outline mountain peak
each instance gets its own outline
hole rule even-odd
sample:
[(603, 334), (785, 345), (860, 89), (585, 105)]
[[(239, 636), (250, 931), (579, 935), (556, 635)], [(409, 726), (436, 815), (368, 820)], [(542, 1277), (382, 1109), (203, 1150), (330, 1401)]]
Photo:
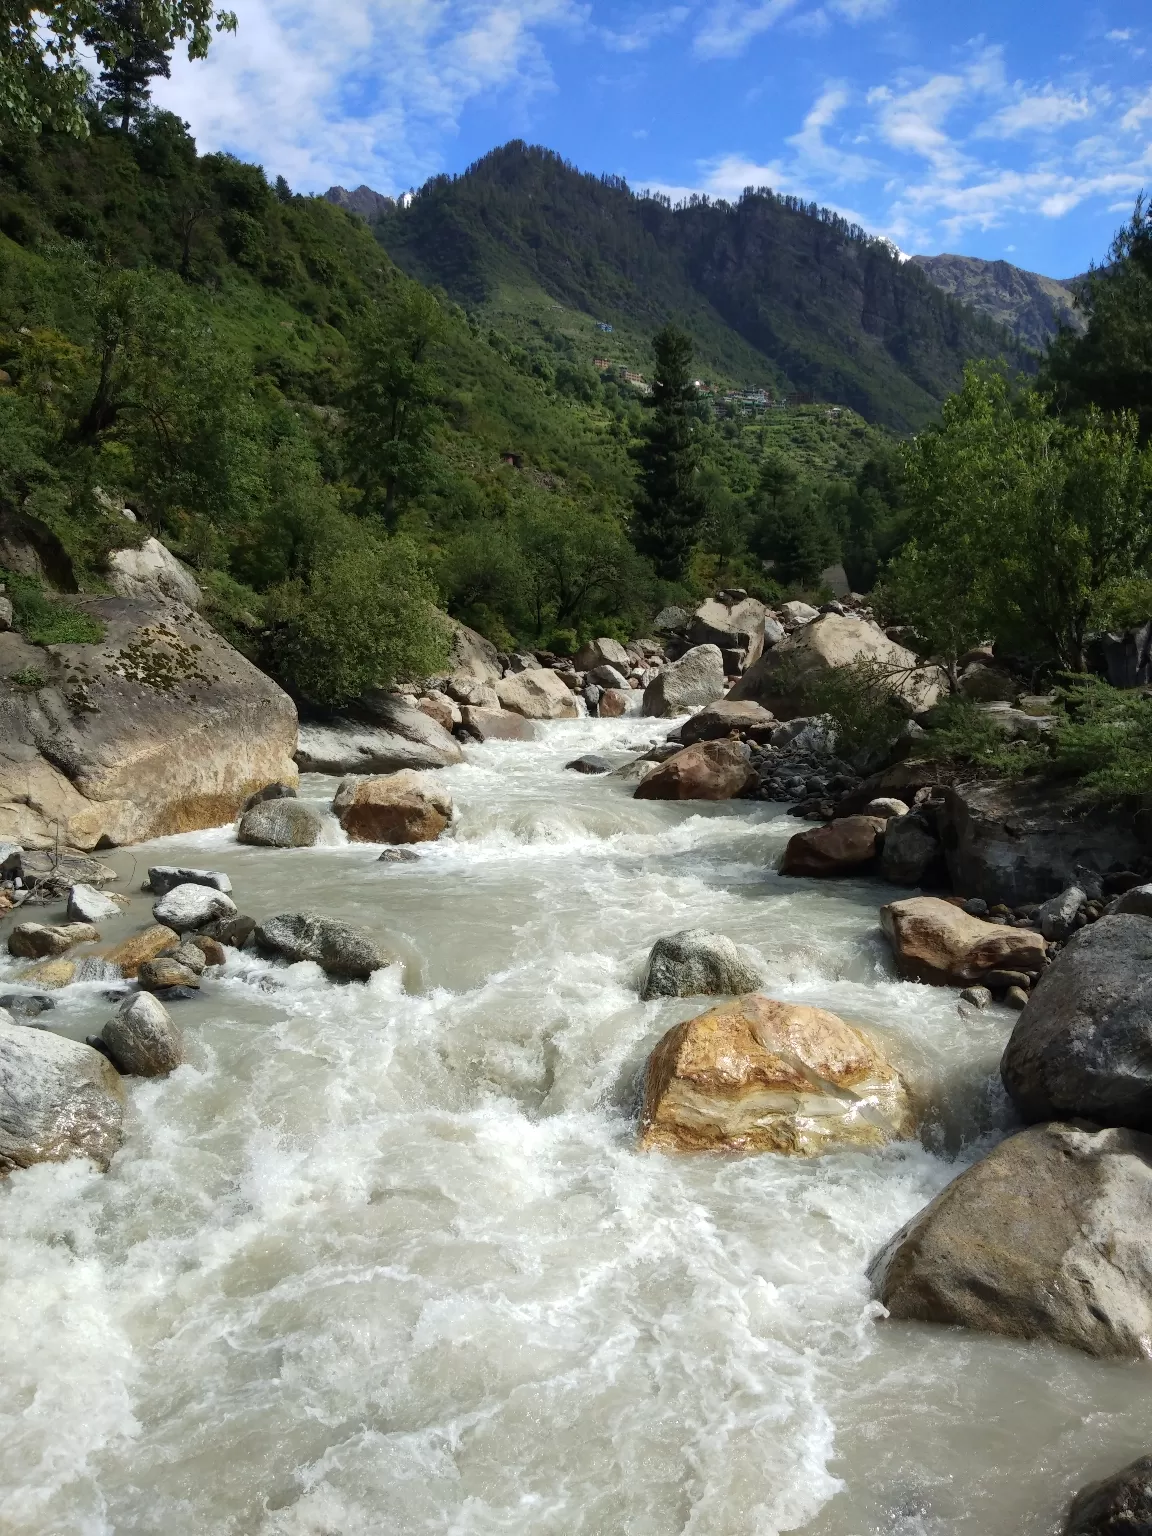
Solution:
[(1010, 330), (1025, 346), (1041, 352), (1062, 326), (1083, 332), (1086, 324), (1084, 314), (1074, 306), (1075, 281), (1057, 280), (1020, 268), (1004, 260), (988, 260), (955, 254), (943, 254), (934, 256), (916, 255), (910, 258), (939, 288)]
[(380, 193), (363, 183), (355, 189), (350, 191), (341, 186), (333, 186), (323, 195), (326, 201), (364, 217), (370, 224), (396, 208), (396, 200)]

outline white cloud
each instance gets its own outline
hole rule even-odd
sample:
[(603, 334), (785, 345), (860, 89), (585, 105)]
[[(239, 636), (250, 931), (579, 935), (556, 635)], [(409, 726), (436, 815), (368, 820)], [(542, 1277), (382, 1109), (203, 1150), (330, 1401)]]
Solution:
[(1121, 120), (1121, 129), (1126, 132), (1136, 132), (1141, 128), (1144, 122), (1152, 118), (1152, 86), (1141, 97), (1134, 102)]
[(665, 10), (652, 12), (639, 17), (629, 26), (620, 30), (602, 29), (599, 34), (609, 48), (619, 52), (635, 52), (647, 49), (654, 41), (677, 30), (690, 15), (688, 6), (676, 6)]
[(695, 39), (696, 53), (705, 58), (736, 56), (759, 34), (769, 29), (795, 9), (800, 0), (766, 0), (762, 3), (749, 5), (738, 0), (721, 0), (708, 13)]
[(1134, 35), (1133, 29), (1112, 29), (1105, 34), (1107, 40), (1110, 41), (1120, 43), (1131, 41)]
[(546, 29), (583, 24), (586, 10), (573, 0), (326, 0), (247, 0), (237, 35), (217, 39), (206, 62), (174, 61), (171, 82), (157, 82), (157, 103), (189, 120), (203, 149), (230, 148), (259, 160), (303, 190), (321, 190), (334, 181), (369, 181), (383, 191), (397, 190), (419, 182), (440, 168), (439, 144), (469, 101), (503, 92), (523, 97), (550, 87), (553, 79), (538, 35)]
[(1066, 93), (1049, 86), (1032, 94), (1022, 90), (1016, 101), (997, 112), (983, 127), (981, 132), (990, 137), (1012, 137), (1027, 133), (1048, 133), (1067, 124), (1085, 119), (1093, 115), (1094, 108), (1087, 95)]

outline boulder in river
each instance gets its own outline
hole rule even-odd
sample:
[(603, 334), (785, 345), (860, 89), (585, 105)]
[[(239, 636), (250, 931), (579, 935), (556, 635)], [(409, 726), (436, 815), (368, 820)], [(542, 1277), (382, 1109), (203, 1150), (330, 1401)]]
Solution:
[(645, 717), (672, 718), (714, 702), (724, 696), (726, 684), (723, 657), (719, 647), (710, 644), (693, 647), (678, 660), (661, 669), (644, 690), (642, 709)]
[(153, 905), (153, 915), (158, 923), (180, 933), (202, 928), (216, 920), (236, 915), (237, 909), (231, 897), (218, 889), (197, 883), (185, 883), (172, 888)]
[(930, 707), (940, 697), (945, 679), (939, 668), (925, 666), (915, 654), (887, 639), (883, 632), (865, 620), (826, 613), (807, 623), (765, 654), (735, 685), (728, 696), (733, 700), (755, 700), (784, 720), (804, 713), (811, 690), (830, 673), (859, 662), (872, 664), (886, 672), (893, 694), (911, 714)]
[(11, 932), (8, 939), (8, 951), (14, 958), (39, 959), (59, 956), (81, 943), (97, 941), (100, 937), (98, 930), (89, 923), (72, 922), (62, 925), (44, 925), (32, 922), (18, 924)]
[(639, 1141), (641, 1148), (678, 1152), (778, 1152), (804, 1156), (845, 1147), (873, 1147), (913, 1134), (914, 1120), (903, 1081), (868, 1037), (829, 1012), (803, 1005), (775, 1001), (754, 992), (673, 1027), (656, 1046), (647, 1065)]
[(744, 596), (736, 601), (727, 602), (720, 598), (709, 599), (697, 608), (689, 621), (687, 637), (692, 646), (715, 645), (723, 652), (733, 652), (741, 671), (756, 662), (763, 652), (765, 643), (765, 623), (768, 611), (764, 604), (755, 598)]
[(180, 942), (179, 936), (174, 930), (163, 925), (156, 925), (128, 937), (104, 952), (102, 958), (118, 968), (124, 979), (135, 979), (141, 964), (178, 947)]
[(1152, 1531), (1152, 1456), (1145, 1455), (1106, 1478), (1081, 1490), (1072, 1503), (1062, 1536), (1149, 1536)]
[(579, 713), (572, 691), (556, 672), (549, 668), (536, 668), (506, 677), (495, 685), (497, 697), (502, 708), (531, 720), (547, 720), (577, 718)]
[(301, 771), (338, 775), (353, 773), (382, 773), (449, 767), (464, 761), (460, 745), (443, 725), (402, 695), (370, 696), (372, 721), (341, 720), (330, 724), (307, 723), (301, 726), (296, 759)]
[(756, 782), (749, 750), (742, 742), (730, 740), (701, 742), (679, 751), (657, 767), (642, 780), (635, 792), (636, 799), (723, 801), (733, 799)]
[(123, 896), (118, 901), (92, 886), (81, 882), (69, 887), (66, 914), (68, 922), (91, 925), (119, 917), (122, 913)]
[(254, 932), (257, 945), (264, 952), (278, 955), (292, 962), (309, 961), (317, 963), (331, 976), (345, 980), (364, 980), (390, 963), (368, 934), (356, 926), (313, 913), (306, 912), (273, 916), (258, 923)]
[(361, 779), (350, 778), (341, 783), (333, 803), (333, 810), (350, 839), (357, 842), (409, 844), (436, 840), (450, 824), (453, 814), (452, 798), (433, 775), (402, 772), (379, 778)]
[(497, 740), (531, 741), (535, 739), (533, 726), (530, 721), (518, 714), (498, 708), (490, 709), (467, 705), (461, 706), (462, 728), (468, 735), (481, 742)]
[(124, 1100), (119, 1074), (107, 1059), (88, 1046), (50, 1032), (18, 1025), (5, 1013), (0, 1013), (0, 1175), (41, 1162), (87, 1156), (105, 1170), (121, 1141)]
[(625, 646), (617, 641), (606, 637), (587, 642), (579, 651), (574, 659), (574, 667), (577, 672), (591, 672), (604, 665), (614, 667), (626, 677), (632, 665), (631, 659)]
[(700, 741), (721, 739), (735, 732), (741, 735), (754, 731), (768, 731), (774, 724), (774, 716), (761, 706), (751, 701), (736, 701), (721, 699), (710, 704), (688, 719), (680, 729), (680, 739), (686, 747)]
[[(273, 780), (295, 783), (296, 709), (289, 697), (190, 609), (113, 597), (71, 596), (67, 603), (105, 626), (100, 642), (34, 647), (12, 633), (0, 637), (0, 840), (12, 839), (27, 848), (54, 849), (61, 844), (84, 851), (216, 826), (233, 818), (250, 792)], [(21, 687), (8, 679), (29, 668), (45, 679), (41, 688)]]
[(937, 985), (963, 986), (981, 981), (989, 971), (1012, 970), (1036, 976), (1047, 962), (1043, 938), (1036, 930), (1015, 928), (987, 922), (938, 897), (916, 897), (882, 906), (880, 913), (881, 927), (894, 952), (897, 970), (902, 977)]
[(943, 876), (942, 847), (929, 815), (915, 811), (887, 820), (879, 870), (883, 879), (893, 884), (907, 886), (919, 886), (936, 869)]
[(102, 1028), (101, 1037), (110, 1060), (121, 1074), (145, 1077), (166, 1076), (182, 1064), (184, 1057), (183, 1039), (163, 1004), (148, 992), (141, 992), (124, 1000), (114, 1017)]
[(601, 718), (623, 718), (641, 715), (643, 701), (641, 693), (628, 687), (604, 688), (598, 702), (598, 713)]
[(612, 764), (606, 759), (595, 754), (586, 754), (565, 764), (566, 769), (585, 775), (600, 775), (612, 773)]
[(640, 996), (645, 1002), (660, 997), (684, 997), (698, 995), (739, 995), (756, 991), (762, 980), (761, 975), (729, 937), (693, 928), (657, 940), (650, 954), (640, 988)]
[(1105, 917), (1075, 934), (1041, 978), (1016, 1024), (1000, 1065), (1004, 1086), (1026, 1122), (1079, 1117), (1101, 1124), (1152, 1132), (1152, 920), (1132, 914)]
[(885, 820), (871, 816), (853, 816), (832, 821), (795, 834), (788, 842), (780, 868), (781, 876), (824, 878), (858, 871), (875, 859), (881, 848), (886, 826)]
[(1152, 1137), (1128, 1130), (1052, 1122), (1013, 1135), (954, 1180), (888, 1243), (869, 1268), (875, 1295), (893, 1318), (963, 1326), (992, 1334), (1051, 1341), (1100, 1357), (1147, 1358), (1152, 1337)]
[(182, 997), (194, 995), (199, 989), (202, 966), (198, 968), (183, 963), (173, 955), (163, 955), (154, 959), (143, 962), (138, 969), (137, 978), (140, 988), (145, 992)]
[(237, 841), (248, 845), (275, 848), (295, 848), (316, 846), (323, 833), (323, 819), (314, 807), (303, 801), (286, 799), (257, 804), (241, 817), (237, 832)]
[(187, 884), (199, 884), (227, 894), (231, 894), (232, 886), (229, 876), (225, 872), (192, 867), (161, 865), (148, 868), (147, 890), (159, 898), (177, 886)]

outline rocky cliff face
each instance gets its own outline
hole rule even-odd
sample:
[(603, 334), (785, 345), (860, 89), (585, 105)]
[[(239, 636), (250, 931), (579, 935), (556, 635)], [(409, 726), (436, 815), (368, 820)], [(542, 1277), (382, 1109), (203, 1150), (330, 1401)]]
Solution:
[(107, 633), (99, 644), (34, 647), (14, 632), (0, 633), (0, 838), (38, 849), (60, 845), (88, 850), (217, 825), (234, 818), (247, 795), (273, 781), (296, 783), (297, 716), (293, 701), (189, 608), (118, 598), (75, 597), (72, 603), (104, 624)]
[(1061, 281), (1024, 270), (1003, 261), (990, 261), (945, 253), (937, 256), (912, 256), (911, 261), (922, 269), (937, 287), (1008, 329), (1028, 347), (1041, 352), (1062, 325), (1082, 333), (1085, 328), (1085, 317), (1074, 305), (1074, 280)]

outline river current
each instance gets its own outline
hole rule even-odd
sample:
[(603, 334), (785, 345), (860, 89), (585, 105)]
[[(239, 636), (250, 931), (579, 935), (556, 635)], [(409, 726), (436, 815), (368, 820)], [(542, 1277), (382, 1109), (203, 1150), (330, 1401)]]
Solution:
[[(877, 925), (877, 905), (900, 894), (870, 882), (781, 881), (771, 866), (797, 824), (772, 805), (635, 802), (630, 781), (566, 773), (568, 759), (593, 749), (622, 764), (667, 729), (645, 721), (579, 721), (539, 727), (536, 744), (487, 743), (441, 777), (456, 798), (457, 823), (413, 864), (388, 864), (332, 826), (326, 847), (282, 852), (238, 847), (228, 827), (107, 855), (135, 893), (149, 863), (193, 863), (228, 870), (240, 909), (256, 916), (309, 908), (363, 925), (399, 958), (367, 985), (335, 985), (308, 963), (287, 968), (238, 953), (195, 1001), (173, 1005), (190, 1061), (167, 1081), (131, 1081), (124, 1145), (106, 1176), (81, 1163), (33, 1167), (0, 1185), (0, 1530), (7, 1536), (768, 1536), (1052, 1536), (1073, 1489), (1147, 1451), (1152, 1435), (1148, 1366), (1094, 1362), (1062, 1350), (886, 1321), (871, 1301), (864, 1269), (878, 1246), (1012, 1124), (995, 1070), (1014, 1015), (959, 1011), (955, 992), (896, 982)], [(881, 1151), (814, 1158), (676, 1159), (634, 1152), (634, 1112), (641, 1064), (661, 1033), (708, 1001), (637, 1002), (637, 980), (655, 938), (693, 925), (727, 934), (760, 957), (769, 995), (821, 1005), (874, 1032), (921, 1102), (921, 1139)], [(98, 985), (61, 992), (52, 1027), (82, 1039), (112, 1012)], [(136, 893), (129, 915), (103, 929), (113, 939), (150, 921), (149, 898)], [(307, 778), (301, 794), (327, 804), (336, 781)], [(8, 989), (19, 967), (3, 958), (0, 985)]]

